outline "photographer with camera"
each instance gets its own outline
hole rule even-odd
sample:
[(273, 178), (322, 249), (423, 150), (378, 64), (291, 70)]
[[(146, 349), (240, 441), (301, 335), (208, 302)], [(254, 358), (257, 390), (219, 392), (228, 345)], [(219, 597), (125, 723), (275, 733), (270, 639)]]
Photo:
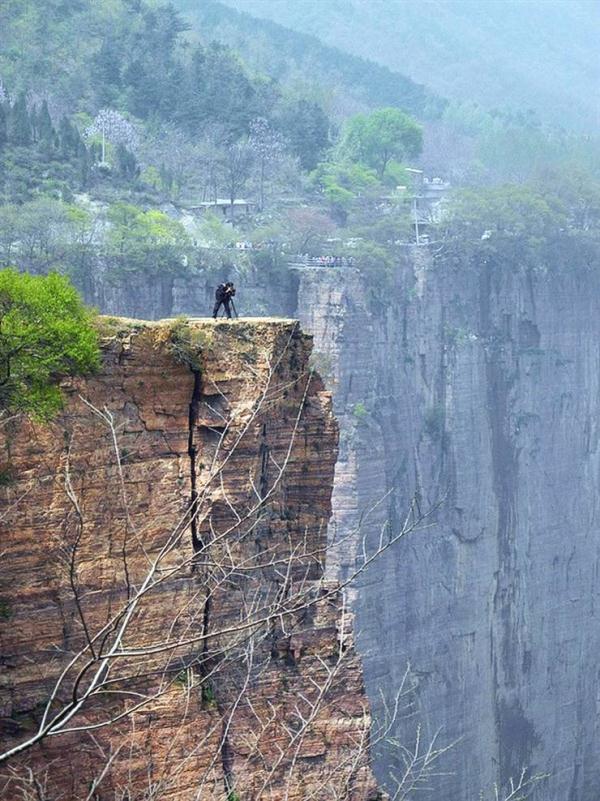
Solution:
[(236, 290), (233, 282), (229, 281), (221, 284), (217, 287), (215, 294), (215, 304), (213, 310), (213, 319), (217, 319), (218, 312), (223, 304), (224, 309), (228, 319), (232, 318), (231, 308), (232, 306), (236, 317), (238, 316), (233, 299), (236, 293)]

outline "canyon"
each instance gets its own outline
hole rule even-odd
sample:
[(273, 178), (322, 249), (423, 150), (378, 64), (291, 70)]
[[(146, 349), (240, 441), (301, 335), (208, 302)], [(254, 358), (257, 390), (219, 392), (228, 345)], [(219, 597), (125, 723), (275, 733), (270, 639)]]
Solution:
[[(437, 766), (444, 775), (430, 778), (435, 793), (449, 801), (475, 798), (522, 775), (547, 774), (547, 778), (529, 788), (533, 798), (556, 801), (595, 801), (600, 781), (597, 753), (598, 641), (595, 613), (598, 590), (598, 414), (600, 317), (598, 275), (593, 271), (494, 269), (494, 265), (437, 263), (427, 248), (406, 248), (391, 296), (372, 298), (368, 282), (325, 272), (306, 274), (300, 284), (298, 316), (315, 336), (315, 347), (333, 366), (332, 383), (341, 433), (330, 533), (330, 574), (346, 576), (366, 537), (397, 530), (416, 503), (427, 527), (398, 542), (387, 556), (368, 568), (353, 592), (358, 644), (376, 720), (384, 719), (407, 670), (413, 702), (393, 726), (398, 739), (411, 748), (419, 726), (431, 741), (453, 744)], [(389, 751), (375, 758), (378, 775), (386, 781), (402, 764)], [(353, 551), (334, 545), (343, 530), (357, 532)]]
[[(326, 570), (326, 582), (346, 582), (363, 558), (363, 551), (393, 538), (409, 518), (420, 524), (360, 574), (345, 593), (354, 613), (355, 639), (376, 731), (388, 724), (395, 739), (412, 749), (416, 739), (448, 748), (427, 781), (434, 795), (452, 801), (476, 799), (522, 774), (547, 776), (530, 788), (535, 801), (596, 801), (599, 783), (597, 705), (600, 694), (596, 655), (600, 646), (595, 620), (598, 580), (597, 514), (599, 478), (600, 317), (598, 277), (592, 269), (494, 269), (489, 265), (440, 263), (426, 246), (403, 248), (390, 286), (382, 296), (358, 269), (297, 268), (276, 283), (255, 272), (239, 280), (239, 313), (297, 318), (314, 340), (312, 362), (333, 394), (333, 410), (340, 426), (339, 458), (326, 435), (320, 474), (319, 527), (330, 517), (326, 493), (333, 487)], [(98, 286), (91, 297), (105, 313), (164, 317), (210, 310), (213, 286), (170, 279), (165, 286)], [(378, 782), (390, 789), (402, 763), (399, 750), (374, 741), (371, 755)], [(355, 662), (346, 703), (364, 704), (359, 664)], [(363, 765), (359, 792), (377, 792)], [(405, 689), (399, 714), (389, 717), (399, 686)], [(183, 417), (180, 448), (186, 450)], [(319, 485), (315, 479), (306, 501)], [(192, 380), (188, 369), (186, 397)]]

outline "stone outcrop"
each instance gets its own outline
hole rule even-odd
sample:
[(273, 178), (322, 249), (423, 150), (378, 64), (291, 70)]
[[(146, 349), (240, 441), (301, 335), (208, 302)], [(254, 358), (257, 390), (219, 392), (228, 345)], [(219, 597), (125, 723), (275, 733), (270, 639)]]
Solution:
[[(103, 367), (96, 376), (64, 382), (65, 409), (49, 426), (19, 418), (3, 421), (0, 502), (2, 569), (0, 577), (0, 732), (4, 748), (32, 738), (46, 719), (56, 719), (56, 732), (16, 757), (1, 771), (0, 799), (18, 798), (29, 768), (48, 798), (83, 799), (143, 798), (162, 799), (346, 799), (360, 801), (380, 797), (369, 766), (370, 709), (363, 688), (362, 669), (352, 643), (351, 618), (334, 583), (322, 579), (337, 440), (329, 395), (308, 364), (311, 342), (293, 321), (267, 319), (232, 323), (108, 321), (103, 342)], [(62, 674), (52, 705), (46, 704)]]

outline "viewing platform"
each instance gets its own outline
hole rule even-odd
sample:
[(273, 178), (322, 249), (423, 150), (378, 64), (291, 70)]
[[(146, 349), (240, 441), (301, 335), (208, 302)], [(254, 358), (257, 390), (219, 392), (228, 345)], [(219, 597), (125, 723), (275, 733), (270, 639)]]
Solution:
[(310, 268), (329, 269), (344, 269), (356, 267), (356, 259), (351, 256), (319, 256), (315, 257), (303, 256), (295, 256), (287, 262), (290, 269), (306, 269)]

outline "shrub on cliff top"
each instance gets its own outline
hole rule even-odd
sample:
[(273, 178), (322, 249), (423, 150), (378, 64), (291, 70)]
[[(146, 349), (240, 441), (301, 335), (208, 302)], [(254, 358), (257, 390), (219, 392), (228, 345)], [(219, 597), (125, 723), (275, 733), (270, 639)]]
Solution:
[(570, 242), (571, 258), (575, 249), (573, 237), (575, 230), (574, 221), (570, 219), (565, 205), (556, 193), (541, 190), (531, 185), (506, 185), (476, 190), (461, 190), (455, 194), (440, 225), (438, 234), (443, 242), (441, 258), (450, 258), (461, 264), (470, 262), (478, 268), (485, 264), (498, 268), (544, 271), (556, 263), (566, 241)]
[(135, 273), (150, 275), (181, 274), (187, 270), (192, 243), (183, 225), (157, 209), (145, 211), (135, 206), (120, 202), (113, 204), (108, 213), (108, 221), (110, 225), (107, 235), (106, 252), (107, 260), (116, 274)]
[(178, 362), (187, 366), (194, 372), (202, 370), (202, 354), (210, 346), (212, 337), (206, 331), (192, 328), (189, 324), (189, 320), (184, 316), (180, 316), (173, 321), (169, 327), (165, 329), (166, 341), (159, 337), (157, 344), (161, 345), (166, 343), (167, 348), (175, 357)]
[(76, 291), (65, 277), (55, 274), (44, 276), (34, 276), (11, 269), (0, 270), (0, 414), (5, 410), (26, 412), (39, 419), (48, 419), (60, 409), (61, 395), (58, 382), (62, 376), (84, 374), (95, 370), (99, 364), (98, 336), (93, 323), (93, 315), (84, 305)]

